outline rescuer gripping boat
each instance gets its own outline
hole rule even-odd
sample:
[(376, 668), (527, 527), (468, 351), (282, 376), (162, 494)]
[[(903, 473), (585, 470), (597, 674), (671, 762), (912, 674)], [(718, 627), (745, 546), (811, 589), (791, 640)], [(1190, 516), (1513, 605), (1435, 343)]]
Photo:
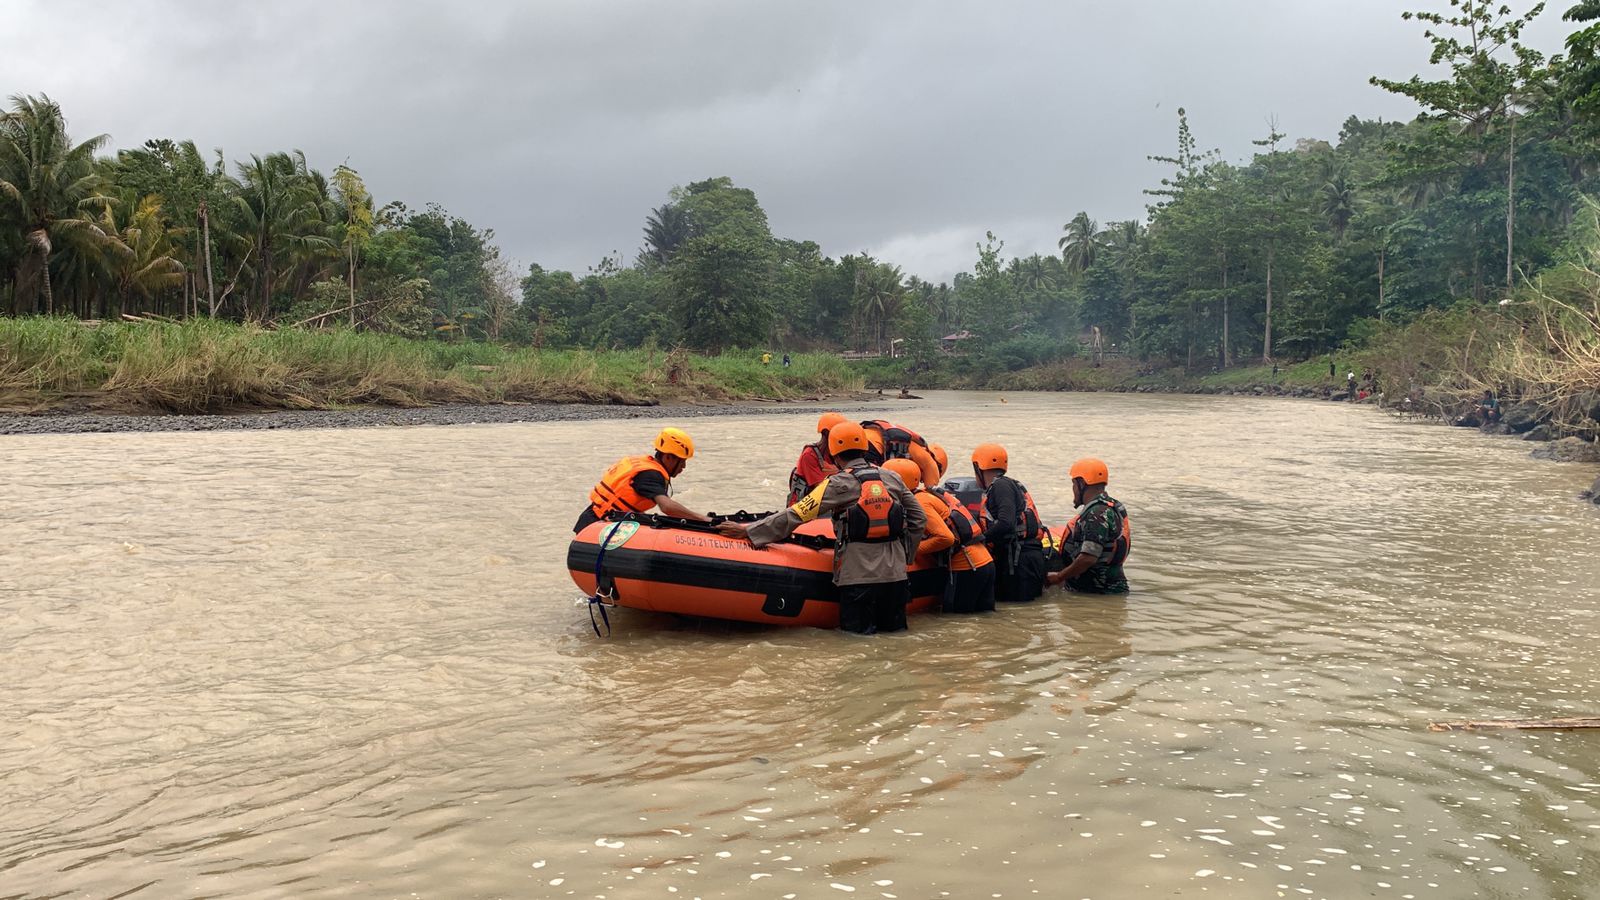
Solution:
[[(703, 523), (640, 513), (614, 513), (581, 529), (570, 543), (567, 561), (572, 580), (584, 593), (620, 607), (765, 624), (835, 628), (839, 625), (838, 588), (833, 584), (834, 540), (832, 520), (818, 519), (801, 526), (792, 537), (761, 549), (716, 533), (714, 522), (755, 522), (763, 516), (742, 513)], [(909, 571), (910, 593), (909, 613), (935, 608), (942, 602), (948, 581), (948, 569), (912, 565)]]

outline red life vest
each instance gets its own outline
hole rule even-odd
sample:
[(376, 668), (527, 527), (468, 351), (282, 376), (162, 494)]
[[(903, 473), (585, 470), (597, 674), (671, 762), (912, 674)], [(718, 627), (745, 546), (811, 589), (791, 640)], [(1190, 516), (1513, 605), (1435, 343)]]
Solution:
[[(818, 482), (809, 482), (801, 475), (798, 465), (793, 468), (789, 477), (789, 492), (786, 505), (792, 506), (813, 489)], [(807, 444), (802, 449), (801, 454), (802, 458), (808, 453), (815, 457), (821, 471), (825, 477), (838, 471), (837, 467), (825, 458), (815, 444)]]
[(860, 493), (856, 502), (842, 510), (842, 522), (835, 529), (845, 542), (885, 543), (900, 539), (904, 533), (904, 510), (900, 502), (885, 485), (877, 468), (862, 467), (849, 470), (860, 484)]
[(643, 498), (633, 488), (632, 481), (635, 475), (645, 471), (655, 471), (660, 473), (670, 486), (670, 476), (662, 464), (652, 456), (636, 456), (623, 458), (607, 470), (590, 493), (591, 507), (597, 517), (603, 519), (610, 512), (620, 510), (635, 512), (643, 512), (655, 506), (655, 498)]

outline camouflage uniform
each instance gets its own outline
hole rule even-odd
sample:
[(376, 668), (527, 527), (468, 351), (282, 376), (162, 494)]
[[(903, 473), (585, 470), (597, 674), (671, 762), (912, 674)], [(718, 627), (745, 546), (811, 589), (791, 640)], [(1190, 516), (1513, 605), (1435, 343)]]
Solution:
[(1097, 555), (1098, 561), (1087, 570), (1066, 583), (1071, 590), (1088, 593), (1111, 594), (1127, 593), (1129, 589), (1121, 563), (1127, 549), (1119, 546), (1123, 532), (1126, 508), (1108, 494), (1103, 493), (1088, 504), (1073, 524), (1063, 543), (1063, 562), (1069, 565), (1083, 552)]

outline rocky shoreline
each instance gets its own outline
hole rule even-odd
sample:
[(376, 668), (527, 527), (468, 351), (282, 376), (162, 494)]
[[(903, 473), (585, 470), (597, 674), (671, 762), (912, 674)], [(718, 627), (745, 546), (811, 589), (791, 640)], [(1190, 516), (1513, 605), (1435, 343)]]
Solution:
[[(86, 412), (52, 412), (32, 414), (0, 414), (0, 435), (177, 432), (391, 427), (630, 419), (678, 419), (730, 415), (791, 415), (815, 412), (819, 405), (796, 402), (742, 402), (710, 405), (681, 404), (648, 406), (578, 404), (456, 404), (417, 408), (370, 407), (350, 410), (264, 411), (227, 414), (169, 415), (155, 414), (110, 414)], [(884, 407), (857, 407), (858, 400), (846, 404), (859, 410)]]

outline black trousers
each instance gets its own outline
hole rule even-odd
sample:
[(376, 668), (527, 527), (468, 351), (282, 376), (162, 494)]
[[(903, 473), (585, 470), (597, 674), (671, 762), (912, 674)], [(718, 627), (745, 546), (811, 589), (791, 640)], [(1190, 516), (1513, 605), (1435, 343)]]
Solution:
[(909, 580), (902, 580), (897, 582), (839, 586), (840, 629), (848, 632), (868, 634), (906, 630), (906, 607), (910, 599)]
[(945, 598), (944, 611), (954, 613), (969, 613), (995, 610), (994, 588), (995, 578), (995, 567), (992, 562), (974, 570), (958, 570), (952, 572), (952, 585)]
[(1015, 542), (990, 546), (994, 561), (995, 570), (994, 597), (997, 602), (1018, 602), (1033, 599), (1023, 594), (1019, 576), (1020, 548)]
[(1042, 546), (1036, 541), (1023, 541), (1017, 565), (1020, 599), (1025, 600), (1034, 600), (1042, 595), (1045, 581), (1046, 567), (1046, 555)]

